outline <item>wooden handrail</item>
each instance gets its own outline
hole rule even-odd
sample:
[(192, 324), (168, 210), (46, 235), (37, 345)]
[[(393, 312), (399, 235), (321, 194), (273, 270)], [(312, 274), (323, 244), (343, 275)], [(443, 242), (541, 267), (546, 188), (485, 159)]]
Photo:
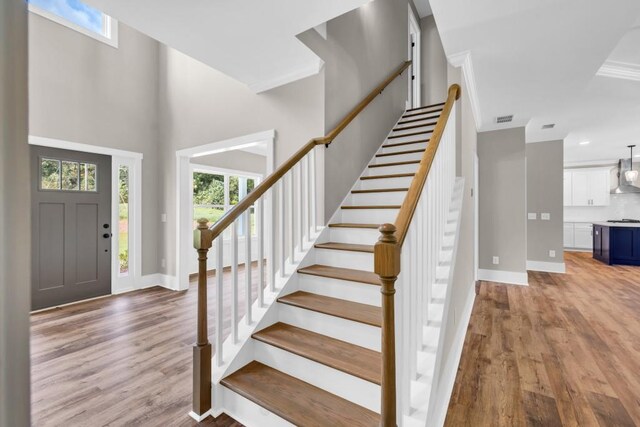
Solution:
[(439, 146), (455, 101), (459, 99), (461, 93), (461, 89), (459, 85), (453, 83), (448, 90), (448, 96), (444, 106), (443, 110), (431, 136), (430, 141), (423, 155), (418, 169), (412, 181), (407, 194), (402, 204), (395, 221), (397, 245), (402, 247), (418, 203), (421, 194)]
[(324, 136), (312, 139), (302, 147), (291, 157), (284, 163), (280, 166), (250, 193), (225, 214), (214, 224), (210, 228), (211, 232), (208, 237), (212, 241), (216, 238), (246, 210), (252, 206), (256, 201), (274, 185), (288, 172), (308, 153), (317, 145), (328, 145), (357, 117), (359, 113), (389, 85), (394, 80), (399, 76), (411, 65), (411, 61), (407, 61), (402, 64), (380, 84), (375, 88), (339, 122), (337, 126)]

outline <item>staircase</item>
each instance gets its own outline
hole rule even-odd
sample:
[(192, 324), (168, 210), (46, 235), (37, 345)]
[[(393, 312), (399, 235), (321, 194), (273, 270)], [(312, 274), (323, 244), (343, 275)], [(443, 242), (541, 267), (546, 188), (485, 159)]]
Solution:
[[(209, 229), (204, 218), (193, 234), (199, 262), (197, 343), (193, 347), (194, 381), (192, 417), (198, 420), (224, 412), (247, 426), (373, 426), (426, 426), (435, 404), (431, 396), (441, 396), (438, 383), (449, 297), (456, 248), (463, 181), (455, 179), (455, 102), (460, 96), (460, 86), (451, 86), (446, 102), (405, 111), (326, 226), (316, 223), (315, 148), (329, 145), (351, 121), (411, 64), (405, 62), (368, 95), (326, 136), (310, 140)], [(230, 236), (231, 259), (238, 260), (238, 233), (234, 232), (239, 218), (244, 218), (245, 235), (249, 235), (249, 210), (255, 211), (258, 260), (258, 298), (252, 303), (251, 263), (245, 262), (245, 318), (239, 319), (239, 285), (237, 275), (230, 276), (231, 304), (223, 304), (225, 282), (221, 273), (215, 277), (216, 309), (211, 313), (215, 319), (215, 354), (208, 340), (207, 257), (213, 255), (216, 266), (224, 266), (225, 234)], [(222, 323), (230, 314), (232, 334), (223, 342)], [(250, 240), (246, 241), (244, 259), (250, 259)]]
[[(393, 223), (407, 194), (443, 105), (439, 104), (406, 111), (372, 160), (350, 193), (290, 279), (295, 285), (291, 291), (276, 298), (277, 321), (251, 334), (252, 360), (222, 379), (225, 412), (244, 423), (258, 426), (281, 425), (380, 426), (381, 344), (380, 328), (382, 324), (380, 278), (374, 271), (374, 246), (380, 234), (377, 230), (382, 223)], [(406, 424), (425, 422), (431, 376), (434, 370), (448, 277), (443, 277), (435, 285), (432, 297), (429, 322), (423, 329), (424, 341), (416, 356), (419, 360), (419, 379), (414, 386), (415, 419), (407, 418)], [(454, 228), (445, 243), (451, 255)]]

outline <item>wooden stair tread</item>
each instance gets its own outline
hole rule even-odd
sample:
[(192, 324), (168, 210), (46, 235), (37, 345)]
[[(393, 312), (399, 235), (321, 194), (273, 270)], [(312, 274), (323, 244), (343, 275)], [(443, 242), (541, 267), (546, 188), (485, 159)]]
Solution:
[(224, 386), (295, 425), (302, 426), (324, 426), (331, 427), (345, 425), (361, 427), (380, 425), (380, 416), (376, 413), (291, 376), (269, 367), (256, 361), (253, 361), (220, 381)]
[(380, 385), (381, 377), (381, 354), (375, 351), (294, 326), (279, 322), (253, 334), (252, 338), (297, 355), (314, 361), (370, 382)]
[(379, 193), (382, 192), (382, 193), (387, 192), (401, 192), (408, 191), (408, 188), (382, 188), (378, 189), (358, 190), (352, 190), (351, 193), (354, 194)]
[(437, 124), (437, 122), (429, 122), (427, 123), (407, 126), (399, 128), (395, 128), (391, 131), (395, 132), (400, 131), (407, 130), (424, 127), (433, 126)]
[(365, 324), (377, 327), (381, 327), (382, 315), (381, 308), (374, 306), (344, 300), (336, 298), (328, 297), (302, 291), (298, 291), (293, 293), (279, 298), (278, 302), (289, 305), (333, 316)]
[(372, 224), (350, 223), (333, 223), (328, 225), (331, 228), (346, 228), (367, 229), (378, 229), (380, 226), (380, 224)]
[(359, 178), (362, 180), (380, 179), (395, 178), (408, 177), (413, 176), (416, 174), (414, 173), (400, 173), (398, 174), (391, 174), (383, 175), (369, 176)]
[(418, 112), (407, 114), (405, 114), (401, 117), (404, 118), (413, 117), (428, 114), (439, 113), (443, 111), (443, 108), (439, 108), (441, 109), (436, 109), (429, 111), (422, 112)]
[(383, 157), (399, 155), (410, 154), (425, 152), (426, 148), (424, 149), (420, 149), (404, 151), (400, 152), (386, 153), (376, 154), (375, 157)]
[(353, 206), (341, 206), (341, 209), (349, 210), (362, 209), (400, 209), (401, 205), (355, 205)]
[(407, 141), (407, 142), (388, 144), (382, 145), (382, 148), (391, 148), (401, 146), (414, 144), (421, 143), (427, 143), (431, 140), (429, 139), (423, 139), (425, 140)]
[(335, 242), (328, 242), (326, 243), (318, 243), (314, 245), (314, 247), (322, 249), (339, 250), (357, 252), (373, 253), (373, 245), (354, 244)]
[(370, 168), (387, 167), (394, 166), (398, 166), (414, 164), (419, 164), (421, 160), (412, 160), (408, 161), (394, 162), (386, 163), (369, 165), (368, 167)]
[(433, 133), (433, 130), (427, 130), (429, 131), (412, 132), (400, 135), (394, 135), (388, 136), (387, 140), (388, 139), (402, 138), (405, 137), (421, 135), (426, 134)]
[(397, 125), (400, 125), (422, 121), (434, 119), (438, 119), (440, 116), (440, 114), (438, 114), (431, 116), (422, 118), (412, 119), (401, 121), (398, 122)]
[(420, 110), (428, 108), (437, 107), (445, 105), (445, 102), (440, 102), (442, 103), (438, 103), (424, 106), (408, 109), (406, 111), (408, 112)]
[[(354, 269), (342, 268), (316, 264), (306, 267), (298, 269), (298, 273), (328, 278), (334, 278), (339, 280), (343, 280), (373, 285), (382, 286), (378, 275), (372, 272)], [(357, 246), (363, 246), (371, 250), (364, 250), (363, 252), (373, 253), (373, 245), (354, 245)], [(336, 243), (330, 243), (334, 245), (340, 245)]]

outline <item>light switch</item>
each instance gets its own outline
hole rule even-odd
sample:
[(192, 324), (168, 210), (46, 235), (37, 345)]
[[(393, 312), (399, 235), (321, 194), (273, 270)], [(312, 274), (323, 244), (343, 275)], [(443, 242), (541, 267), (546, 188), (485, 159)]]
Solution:
[(537, 218), (537, 214), (535, 213), (528, 213), (528, 219), (531, 220), (536, 220)]
[(499, 263), (499, 257), (497, 256), (493, 256), (493, 260), (492, 260), (494, 265), (498, 265)]
[(541, 220), (550, 220), (550, 213), (541, 213)]
[(167, 221), (167, 217), (166, 213), (162, 213), (161, 216), (161, 222), (163, 222), (163, 223)]
[(554, 250), (549, 250), (549, 257), (554, 258), (555, 258), (556, 254), (556, 251)]

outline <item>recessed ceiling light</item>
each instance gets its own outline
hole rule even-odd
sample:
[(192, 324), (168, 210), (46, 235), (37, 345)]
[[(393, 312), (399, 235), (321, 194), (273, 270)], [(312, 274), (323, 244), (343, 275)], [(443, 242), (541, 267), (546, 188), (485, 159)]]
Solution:
[(586, 145), (590, 144), (590, 141), (583, 141), (578, 144), (582, 145)]
[(637, 154), (633, 156), (636, 158), (640, 158), (640, 154)]

